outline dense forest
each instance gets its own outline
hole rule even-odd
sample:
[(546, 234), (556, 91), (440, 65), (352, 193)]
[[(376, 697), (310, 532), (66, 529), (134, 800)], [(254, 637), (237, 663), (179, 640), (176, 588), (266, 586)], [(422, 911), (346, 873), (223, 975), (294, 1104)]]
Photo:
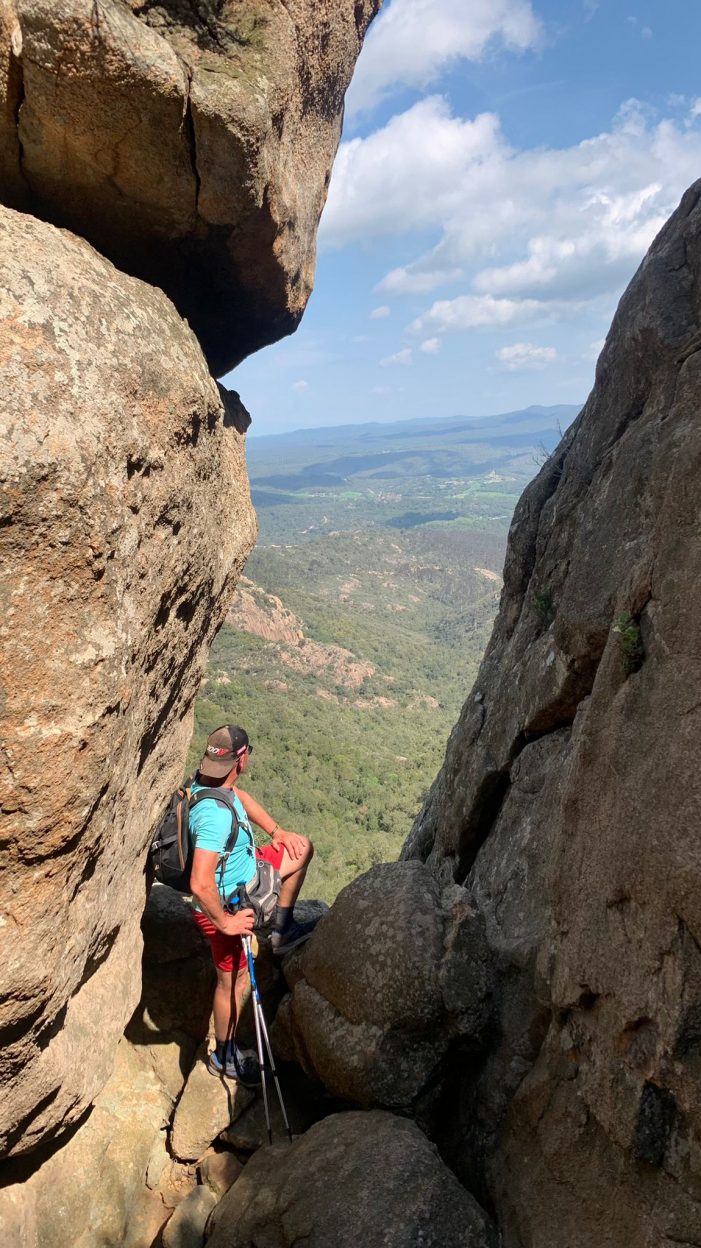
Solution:
[[(442, 760), (448, 735), (478, 668), (497, 606), (506, 536), (518, 494), (556, 440), (561, 408), (535, 419), (512, 421), (516, 446), (508, 446), (508, 417), (503, 420), (490, 457), (483, 428), (465, 443), (465, 422), (439, 423), (440, 457), (430, 437), (431, 421), (398, 427), (429, 444), (378, 467), (378, 454), (368, 455), (368, 435), (324, 429), (312, 446), (304, 434), (254, 440), (250, 457), (253, 497), (264, 481), (268, 502), (258, 506), (261, 536), (210, 657), (208, 675), (197, 704), (189, 767), (194, 767), (208, 733), (224, 721), (244, 724), (255, 746), (245, 784), (282, 824), (311, 836), (317, 848), (305, 892), (331, 901), (340, 887), (371, 864), (395, 858)], [(325, 438), (334, 473), (312, 485)], [(375, 440), (389, 439), (394, 426), (379, 426)], [(452, 477), (445, 463), (452, 452)], [(477, 444), (479, 464), (471, 462)]]

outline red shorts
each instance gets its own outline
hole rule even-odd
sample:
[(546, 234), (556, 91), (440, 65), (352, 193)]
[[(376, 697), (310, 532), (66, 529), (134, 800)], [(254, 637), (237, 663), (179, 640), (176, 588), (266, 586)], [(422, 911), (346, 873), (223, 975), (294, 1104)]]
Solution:
[[(201, 931), (210, 943), (213, 958), (216, 968), (225, 972), (246, 968), (246, 959), (240, 936), (227, 935), (218, 930), (207, 916), (200, 912), (193, 910), (193, 917)], [(256, 851), (256, 857), (271, 862), (276, 869), (280, 870), (284, 850), (282, 846), (276, 846), (271, 843)]]

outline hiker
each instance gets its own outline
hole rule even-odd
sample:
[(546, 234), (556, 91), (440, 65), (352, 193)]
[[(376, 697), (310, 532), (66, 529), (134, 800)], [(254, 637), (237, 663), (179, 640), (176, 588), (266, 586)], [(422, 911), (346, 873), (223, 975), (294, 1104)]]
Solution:
[[(254, 912), (250, 908), (227, 914), (223, 905), (236, 891), (238, 884), (251, 882), (256, 873), (256, 858), (269, 860), (281, 876), (282, 885), (272, 924), (271, 943), (273, 954), (280, 957), (308, 939), (316, 921), (300, 924), (293, 919), (294, 905), (313, 854), (313, 847), (308, 838), (283, 829), (251, 796), (238, 788), (238, 781), (247, 768), (252, 749), (247, 733), (237, 725), (224, 725), (210, 735), (191, 790), (193, 795), (203, 788), (221, 787), (231, 790), (241, 826), (235, 845), (222, 870), (217, 869), (233, 824), (229, 809), (206, 797), (191, 808), (190, 827), (194, 848), (191, 877), (191, 888), (195, 904), (193, 917), (210, 943), (217, 976), (213, 1007), (216, 1047), (207, 1060), (209, 1072), (248, 1082), (260, 1082), (260, 1073), (256, 1059), (241, 1053), (235, 1042), (236, 1024), (247, 980), (247, 965), (241, 937), (253, 931)], [(251, 821), (272, 839), (263, 849), (255, 849)]]

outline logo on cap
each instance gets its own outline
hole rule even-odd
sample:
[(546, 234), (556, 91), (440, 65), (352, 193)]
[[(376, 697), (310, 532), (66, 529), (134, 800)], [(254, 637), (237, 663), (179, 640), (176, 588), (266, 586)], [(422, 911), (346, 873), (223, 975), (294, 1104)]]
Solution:
[(209, 745), (206, 750), (207, 754), (219, 757), (227, 754), (231, 753), (231, 749), (228, 749), (224, 747), (219, 747)]

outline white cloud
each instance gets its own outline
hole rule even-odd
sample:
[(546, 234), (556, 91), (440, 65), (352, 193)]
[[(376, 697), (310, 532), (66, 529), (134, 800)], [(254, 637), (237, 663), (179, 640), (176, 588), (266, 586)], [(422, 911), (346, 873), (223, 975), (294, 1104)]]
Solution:
[(545, 305), (537, 300), (494, 299), (491, 295), (481, 296), (460, 296), (454, 299), (436, 301), (424, 315), (416, 319), (410, 326), (411, 332), (419, 334), (431, 328), (441, 331), (462, 330), (484, 327), (502, 326), (517, 321), (531, 320), (547, 311)]
[(397, 365), (408, 366), (413, 363), (413, 353), (411, 348), (405, 348), (396, 353), (386, 357), (380, 360), (380, 365), (384, 367)]
[(457, 280), (463, 276), (464, 269), (460, 268), (428, 271), (424, 272), (418, 271), (413, 272), (403, 266), (391, 271), (379, 282), (375, 290), (399, 294), (426, 293), (436, 288), (437, 285), (443, 285)]
[[(457, 301), (440, 300), (412, 328), (439, 332), (445, 316), (472, 324), (511, 324), (550, 311), (558, 316), (564, 306), (618, 297), (654, 237), (701, 166), (701, 101), (669, 103), (670, 115), (661, 119), (634, 99), (622, 107), (609, 129), (569, 147), (516, 150), (507, 143), (496, 116), (485, 113), (473, 119), (455, 117), (442, 97), (431, 96), (398, 115), (365, 139), (354, 139), (341, 146), (322, 232), (326, 246), (434, 230), (439, 240), (431, 249), (386, 274), (377, 288), (395, 294), (427, 294), (460, 280)], [(482, 302), (490, 295), (498, 306)]]
[(545, 368), (557, 360), (557, 350), (553, 347), (540, 347), (530, 343), (516, 343), (497, 350), (497, 357), (507, 371), (519, 371)]
[(436, 336), (423, 341), (420, 345), (420, 349), (423, 353), (430, 354), (438, 354), (440, 350), (440, 340)]
[(399, 87), (426, 88), (445, 69), (461, 59), (476, 61), (484, 58), (493, 47), (500, 45), (512, 51), (520, 52), (536, 46), (540, 37), (540, 25), (528, 0), (445, 0), (393, 0), (383, 10), (371, 28), (359, 60), (347, 99), (346, 108), (349, 116), (369, 110)]
[(321, 245), (337, 247), (352, 241), (406, 233), (442, 224), (446, 218), (459, 212), (465, 185), (476, 166), (492, 157), (502, 142), (497, 117), (485, 113), (470, 121), (452, 117), (448, 103), (441, 96), (428, 96), (364, 139), (356, 138), (342, 144), (337, 155), (320, 232)]
[(309, 387), (309, 383), (305, 379), (301, 379), (291, 384), (291, 388), (294, 392), (301, 395), (307, 391)]
[(373, 320), (385, 319), (391, 315), (391, 309), (386, 304), (373, 309), (370, 314), (370, 319)]

